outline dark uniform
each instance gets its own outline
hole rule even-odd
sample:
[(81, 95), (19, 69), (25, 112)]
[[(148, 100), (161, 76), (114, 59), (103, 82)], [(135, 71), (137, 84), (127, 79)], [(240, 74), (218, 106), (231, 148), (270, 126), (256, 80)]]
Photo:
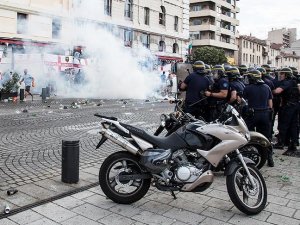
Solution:
[(200, 100), (204, 99), (204, 91), (208, 89), (210, 84), (209, 80), (205, 75), (204, 67), (204, 63), (201, 61), (197, 61), (193, 66), (194, 72), (188, 75), (184, 81), (184, 83), (186, 86), (186, 97), (185, 101), (184, 112), (189, 113), (196, 117), (197, 119), (203, 113), (203, 109), (206, 103)]
[(288, 146), (288, 151), (284, 153), (288, 155), (291, 153), (296, 151), (296, 146), (299, 136), (298, 138), (299, 108), (299, 90), (296, 81), (292, 79), (292, 71), (288, 68), (283, 68), (280, 72), (280, 76), (283, 76), (283, 80), (280, 81), (279, 87), (274, 90), (275, 94), (279, 94), (281, 98), (281, 105), (279, 113), (280, 120), (278, 126), (281, 143), (280, 143), (275, 146), (280, 148), (280, 144), (287, 142)]
[[(253, 70), (249, 72), (249, 80), (250, 84), (245, 87), (243, 96), (248, 102), (248, 106), (251, 111), (253, 111), (253, 115), (246, 117), (245, 121), (250, 131), (256, 131), (262, 134), (271, 141), (271, 132), (270, 130), (271, 126), (270, 120), (271, 122), (270, 114), (271, 116), (271, 110), (269, 102), (273, 99), (272, 93), (268, 85), (263, 82), (261, 78), (261, 73), (257, 70)], [(272, 167), (274, 166), (274, 164), (272, 156), (273, 152), (271, 148), (268, 155), (268, 165)]]

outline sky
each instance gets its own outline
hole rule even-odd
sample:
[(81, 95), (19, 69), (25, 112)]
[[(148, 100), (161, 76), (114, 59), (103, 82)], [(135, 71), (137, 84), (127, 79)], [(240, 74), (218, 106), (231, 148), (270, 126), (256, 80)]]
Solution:
[(245, 35), (251, 35), (261, 39), (266, 39), (269, 31), (273, 28), (279, 29), (284, 27), (291, 28), (297, 28), (297, 39), (300, 39), (300, 0), (283, 0), (285, 1), (277, 0), (241, 0), (237, 1), (237, 5), (240, 9), (240, 11), (237, 15), (237, 17), (240, 21), (240, 24), (237, 28), (240, 34)]

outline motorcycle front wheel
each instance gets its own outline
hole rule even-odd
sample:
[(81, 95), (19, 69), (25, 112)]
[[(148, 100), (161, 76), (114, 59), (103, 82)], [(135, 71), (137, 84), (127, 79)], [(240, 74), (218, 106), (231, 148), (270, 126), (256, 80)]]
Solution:
[(257, 168), (260, 169), (263, 167), (267, 160), (268, 153), (268, 149), (266, 149), (261, 146), (251, 144), (247, 144), (249, 145), (246, 145), (241, 148), (240, 149), (241, 154), (245, 157), (249, 158), (249, 159), (253, 160)]
[(247, 165), (247, 166), (255, 184), (254, 187), (252, 186), (249, 178), (243, 166), (239, 165), (240, 166), (236, 167), (233, 173), (227, 176), (226, 181), (227, 189), (231, 200), (238, 209), (244, 213), (248, 215), (254, 215), (259, 213), (265, 208), (267, 200), (267, 190), (265, 182), (259, 170), (253, 165)]
[(130, 204), (139, 200), (148, 192), (151, 183), (151, 179), (135, 179), (123, 181), (119, 181), (119, 175), (135, 175), (143, 173), (140, 164), (139, 166), (138, 160), (135, 156), (127, 152), (116, 152), (111, 155), (105, 159), (100, 169), (99, 174), (99, 183), (101, 188), (105, 195), (113, 201), (117, 203), (124, 204)]

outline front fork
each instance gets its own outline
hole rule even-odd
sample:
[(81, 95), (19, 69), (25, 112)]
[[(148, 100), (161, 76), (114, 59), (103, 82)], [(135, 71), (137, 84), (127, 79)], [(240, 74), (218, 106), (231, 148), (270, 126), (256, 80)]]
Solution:
[(251, 175), (249, 170), (244, 160), (242, 155), (238, 149), (236, 151), (238, 159), (240, 160), (248, 176), (250, 181), (253, 188), (255, 187), (255, 185), (252, 175)]

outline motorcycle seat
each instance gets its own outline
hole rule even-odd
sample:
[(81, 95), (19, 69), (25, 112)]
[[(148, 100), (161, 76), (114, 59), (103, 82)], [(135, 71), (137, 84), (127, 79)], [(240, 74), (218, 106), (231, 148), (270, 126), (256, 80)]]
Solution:
[(163, 137), (155, 136), (146, 131), (136, 127), (131, 126), (126, 124), (120, 123), (120, 124), (128, 130), (129, 130), (131, 134), (140, 138), (150, 143), (156, 147), (163, 149), (168, 149), (175, 150), (183, 148), (185, 148), (188, 146), (186, 142), (175, 132), (170, 135), (166, 137)]

